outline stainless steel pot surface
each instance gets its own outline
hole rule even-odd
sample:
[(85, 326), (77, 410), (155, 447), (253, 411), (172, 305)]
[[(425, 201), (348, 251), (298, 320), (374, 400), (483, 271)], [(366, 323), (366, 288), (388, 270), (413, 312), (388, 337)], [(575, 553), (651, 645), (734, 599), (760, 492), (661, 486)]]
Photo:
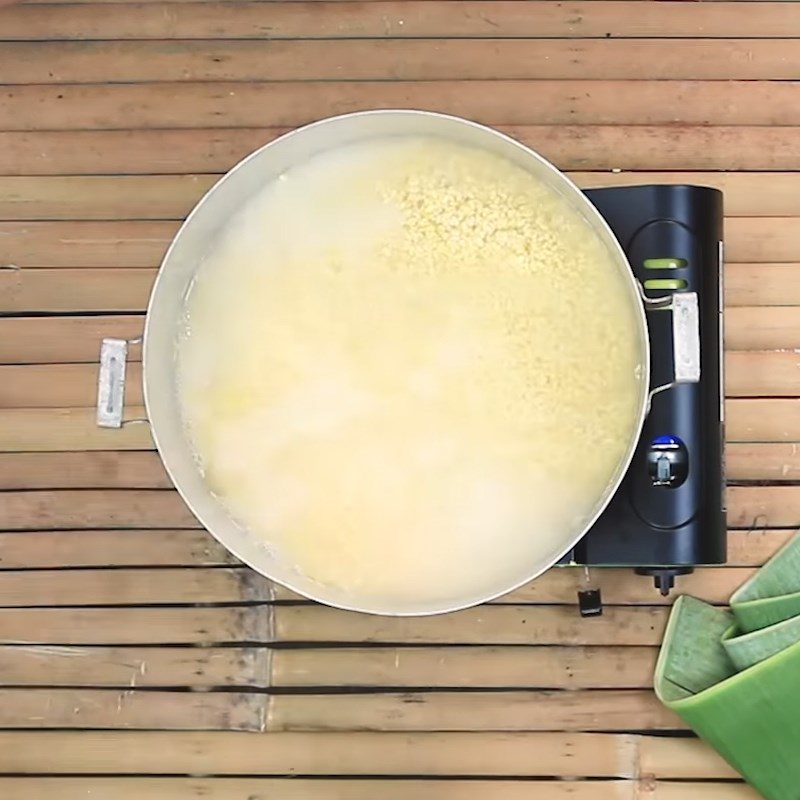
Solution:
[[(247, 157), (219, 181), (197, 205), (178, 232), (162, 263), (149, 303), (143, 342), (144, 398), (154, 440), (166, 468), (178, 491), (199, 520), (228, 550), (262, 574), (310, 598), (341, 608), (390, 615), (424, 615), (466, 608), (512, 591), (516, 586), (500, 584), (478, 593), (468, 593), (434, 605), (421, 601), (401, 607), (365, 603), (343, 591), (324, 587), (303, 576), (236, 524), (204, 483), (183, 428), (176, 387), (176, 339), (186, 297), (196, 270), (229, 219), (267, 183), (286, 170), (323, 151), (375, 137), (395, 135), (436, 136), (494, 152), (530, 171), (560, 194), (581, 213), (607, 247), (626, 282), (636, 325), (631, 334), (638, 342), (644, 372), (633, 435), (627, 445), (626, 457), (610, 480), (608, 491), (596, 506), (592, 524), (617, 489), (632, 456), (648, 408), (649, 352), (646, 320), (641, 295), (622, 250), (602, 217), (583, 195), (562, 173), (530, 149), (494, 130), (463, 119), (426, 112), (406, 110), (386, 110), (351, 114), (319, 121), (281, 137)], [(519, 585), (536, 577), (566, 554), (589, 528), (572, 531), (553, 552), (526, 565), (524, 580)], [(112, 412), (120, 382), (107, 377), (101, 391), (101, 411)]]

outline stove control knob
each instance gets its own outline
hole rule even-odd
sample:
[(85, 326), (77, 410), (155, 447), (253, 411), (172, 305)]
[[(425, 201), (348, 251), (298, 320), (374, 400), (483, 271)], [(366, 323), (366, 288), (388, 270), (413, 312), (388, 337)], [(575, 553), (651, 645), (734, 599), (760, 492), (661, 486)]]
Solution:
[(677, 488), (684, 482), (688, 474), (688, 454), (685, 444), (676, 436), (660, 436), (652, 441), (648, 450), (646, 458), (651, 485), (655, 487)]

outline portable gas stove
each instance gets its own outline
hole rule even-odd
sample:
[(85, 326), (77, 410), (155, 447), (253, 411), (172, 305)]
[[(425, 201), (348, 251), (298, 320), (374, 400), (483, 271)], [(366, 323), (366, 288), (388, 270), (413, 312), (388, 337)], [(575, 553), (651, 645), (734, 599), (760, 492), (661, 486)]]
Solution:
[[(722, 192), (702, 186), (647, 185), (587, 190), (585, 194), (604, 216), (626, 253), (633, 272), (650, 299), (683, 290), (697, 293), (700, 319), (700, 382), (670, 386), (654, 395), (638, 446), (621, 486), (600, 518), (562, 563), (592, 566), (632, 566), (640, 573), (653, 576), (656, 588), (667, 595), (677, 575), (691, 573), (695, 565), (726, 562), (726, 514), (724, 488), (724, 395), (722, 349)], [(671, 383), (673, 372), (672, 314), (648, 309), (647, 315), (651, 354), (651, 388)], [(579, 593), (581, 614), (588, 617), (602, 612), (599, 590), (588, 589)], [(589, 441), (586, 457), (592, 457)]]

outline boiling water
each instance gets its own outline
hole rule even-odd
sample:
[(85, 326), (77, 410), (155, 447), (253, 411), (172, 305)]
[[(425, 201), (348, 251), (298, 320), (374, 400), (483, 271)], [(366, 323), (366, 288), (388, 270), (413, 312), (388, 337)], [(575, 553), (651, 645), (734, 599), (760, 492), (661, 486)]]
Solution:
[(232, 220), (196, 275), (178, 345), (179, 393), (187, 431), (208, 484), (239, 524), (317, 583), (348, 592), (356, 604), (393, 604), (399, 608), (473, 597), (512, 585), (560, 554), (593, 515), (633, 437), (641, 386), (636, 322), (627, 287), (610, 254), (578, 213), (535, 177), (499, 156), (439, 139), (383, 138), (320, 155), (271, 182)]

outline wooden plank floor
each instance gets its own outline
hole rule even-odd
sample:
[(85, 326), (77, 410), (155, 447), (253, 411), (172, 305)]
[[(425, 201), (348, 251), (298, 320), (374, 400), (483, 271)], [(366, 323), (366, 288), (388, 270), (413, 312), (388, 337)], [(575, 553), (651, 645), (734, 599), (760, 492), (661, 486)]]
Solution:
[[(691, 181), (722, 187), (726, 195), (726, 314), (730, 565), (700, 570), (680, 583), (683, 590), (721, 604), (800, 524), (800, 3), (621, 0), (278, 2), (44, 1), (0, 7), (0, 376), (0, 798), (38, 800), (43, 797), (182, 800), (400, 800), (518, 800), (746, 800), (756, 795), (653, 698), (650, 677), (669, 608), (646, 579), (618, 569), (598, 574), (608, 607), (602, 619), (583, 621), (572, 607), (579, 575), (558, 569), (499, 602), (447, 617), (417, 620), (370, 618), (307, 604), (242, 567), (196, 524), (168, 482), (144, 424), (103, 432), (92, 423), (98, 341), (103, 335), (137, 336), (158, 262), (183, 216), (208, 187), (241, 156), (292, 126), (332, 113), (386, 106), (412, 106), (459, 113), (499, 127), (538, 149), (585, 186), (644, 181)], [(139, 353), (133, 348), (129, 415), (140, 416)]]

